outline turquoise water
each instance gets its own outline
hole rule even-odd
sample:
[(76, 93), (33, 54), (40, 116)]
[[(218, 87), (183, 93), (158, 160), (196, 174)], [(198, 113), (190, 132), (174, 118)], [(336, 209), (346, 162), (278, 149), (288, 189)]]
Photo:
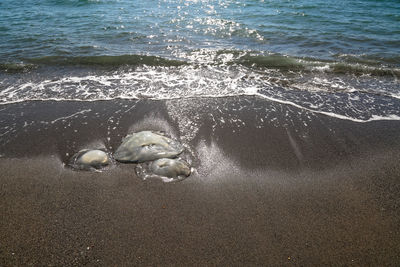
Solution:
[(381, 118), (392, 119), (400, 116), (399, 108), (400, 90), (398, 79), (400, 72), (400, 2), (396, 0), (373, 1), (369, 0), (341, 0), (333, 1), (311, 0), (282, 1), (278, 0), (262, 1), (193, 0), (189, 1), (167, 0), (163, 1), (93, 0), (31, 0), (21, 1), (1, 0), (0, 5), (0, 104), (33, 100), (98, 100), (118, 98), (139, 98), (143, 96), (156, 99), (211, 96), (220, 97), (245, 94), (255, 95), (316, 111), (362, 121)]

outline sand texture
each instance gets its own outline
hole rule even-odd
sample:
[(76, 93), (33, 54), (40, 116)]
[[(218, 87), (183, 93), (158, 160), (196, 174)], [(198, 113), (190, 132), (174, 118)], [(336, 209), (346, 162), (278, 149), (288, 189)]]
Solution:
[[(251, 97), (216, 98), (157, 101), (146, 100), (134, 101), (119, 100), (94, 102), (31, 102), (3, 105), (0, 115), (1, 128), (0, 145), (0, 266), (69, 266), (198, 265), (335, 266), (395, 266), (400, 264), (400, 121), (382, 121), (360, 123), (338, 119)], [(113, 153), (126, 135), (141, 130), (163, 131), (185, 145), (185, 158), (193, 167), (192, 175), (182, 181), (169, 183), (154, 179), (144, 181), (135, 175), (135, 164), (118, 163), (101, 172), (75, 171), (65, 165), (73, 154), (84, 148), (101, 148)]]

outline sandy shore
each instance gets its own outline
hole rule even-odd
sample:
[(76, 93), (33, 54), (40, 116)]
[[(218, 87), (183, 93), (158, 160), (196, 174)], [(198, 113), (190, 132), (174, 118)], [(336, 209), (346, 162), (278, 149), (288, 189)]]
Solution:
[[(0, 131), (0, 262), (0, 266), (57, 265), (123, 266), (130, 265), (308, 265), (397, 266), (400, 262), (400, 138), (400, 122), (386, 121), (359, 123), (325, 116), (252, 97), (233, 97), (216, 99), (194, 99), (159, 101), (143, 100), (137, 101), (119, 100), (95, 102), (30, 102), (0, 106)], [(162, 130), (180, 140), (187, 148), (186, 153), (192, 161), (195, 171), (188, 179), (177, 183), (163, 183), (155, 180), (143, 181), (134, 175), (134, 164), (121, 164), (101, 173), (74, 171), (64, 166), (73, 153), (85, 147), (103, 147), (113, 152), (127, 133), (145, 129)]]

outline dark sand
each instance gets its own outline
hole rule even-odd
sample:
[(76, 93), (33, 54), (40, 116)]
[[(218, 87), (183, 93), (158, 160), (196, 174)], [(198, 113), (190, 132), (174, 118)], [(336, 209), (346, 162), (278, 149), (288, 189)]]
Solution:
[[(216, 99), (195, 99), (160, 101), (142, 100), (138, 102), (121, 100), (96, 102), (32, 102), (0, 106), (0, 215), (0, 266), (52, 265), (57, 266), (84, 265), (97, 266), (160, 265), (261, 265), (280, 266), (284, 265), (383, 266), (399, 266), (400, 259), (400, 122), (392, 121), (357, 123), (315, 114), (252, 97), (235, 97)], [(153, 180), (143, 181), (134, 175), (134, 164), (120, 164), (101, 173), (74, 171), (64, 166), (72, 154), (83, 148), (103, 145), (113, 152), (127, 133), (143, 129), (164, 130), (188, 146), (186, 154), (192, 159), (196, 172), (184, 181), (168, 184)]]

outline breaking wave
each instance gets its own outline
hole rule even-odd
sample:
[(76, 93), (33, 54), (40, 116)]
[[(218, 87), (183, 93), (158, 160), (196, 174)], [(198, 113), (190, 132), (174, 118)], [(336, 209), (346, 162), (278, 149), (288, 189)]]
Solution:
[(49, 57), (28, 59), (21, 63), (4, 64), (0, 65), (0, 104), (7, 104), (28, 101), (93, 101), (117, 99), (138, 99), (147, 98), (157, 100), (184, 98), (223, 97), (246, 95), (253, 95), (269, 101), (273, 101), (329, 116), (361, 122), (375, 120), (400, 119), (400, 89), (398, 77), (400, 70), (394, 66), (384, 65), (373, 62), (358, 63), (353, 56), (350, 63), (345, 61), (338, 62), (308, 58), (298, 58), (277, 54), (263, 54), (247, 51), (211, 50), (198, 50), (190, 52), (175, 54), (173, 59), (154, 56), (136, 55), (71, 57)]
[(309, 58), (293, 57), (274, 53), (264, 54), (257, 52), (233, 50), (209, 50), (205, 49), (187, 52), (175, 53), (173, 58), (166, 58), (158, 56), (144, 55), (122, 55), (112, 56), (108, 55), (75, 57), (53, 56), (25, 59), (19, 62), (4, 63), (0, 64), (0, 72), (26, 72), (40, 67), (49, 66), (80, 66), (99, 67), (142, 66), (174, 67), (191, 64), (210, 65), (242, 65), (251, 68), (257, 69), (261, 68), (268, 69), (276, 69), (282, 71), (330, 72), (338, 74), (368, 75), (377, 76), (385, 76), (400, 77), (400, 69), (397, 61), (391, 62), (394, 64), (384, 64), (378, 59), (374, 60), (370, 59), (366, 60), (363, 56), (359, 56), (337, 55), (338, 61)]

